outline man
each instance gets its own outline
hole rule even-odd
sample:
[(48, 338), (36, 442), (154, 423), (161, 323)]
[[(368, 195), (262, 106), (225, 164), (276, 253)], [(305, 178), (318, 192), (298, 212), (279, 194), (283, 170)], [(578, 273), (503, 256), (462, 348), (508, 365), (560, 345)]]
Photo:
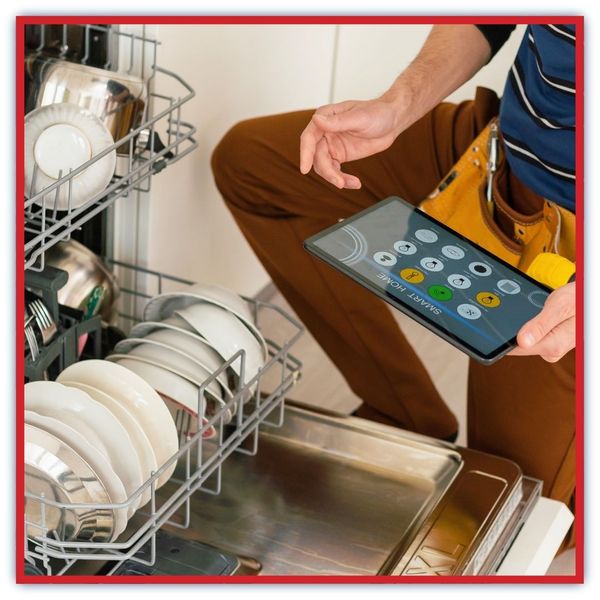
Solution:
[[(417, 204), (433, 190), (492, 117), (500, 114), (500, 129), (509, 170), (503, 193), (509, 200), (510, 210), (526, 219), (538, 219), (546, 199), (575, 211), (574, 135), (575, 131), (574, 26), (529, 26), (506, 84), (502, 102), (490, 90), (478, 89), (475, 100), (452, 105), (441, 101), (483, 67), (507, 39), (512, 26), (435, 25), (417, 57), (382, 96), (369, 101), (345, 101), (317, 109), (256, 119), (237, 124), (219, 144), (212, 158), (216, 183), (236, 221), (273, 280), (363, 402), (357, 415), (451, 441), (456, 438), (457, 421), (437, 392), (430, 377), (383, 303), (356, 283), (309, 256), (302, 248), (303, 239), (392, 194)], [(574, 446), (575, 411), (574, 405), (575, 283), (569, 283), (552, 293), (541, 313), (520, 330), (517, 350), (490, 367), (470, 362), (468, 385), (468, 446), (515, 460), (527, 474), (544, 480), (544, 494), (574, 506), (575, 451)], [(500, 217), (496, 227), (510, 235)]]

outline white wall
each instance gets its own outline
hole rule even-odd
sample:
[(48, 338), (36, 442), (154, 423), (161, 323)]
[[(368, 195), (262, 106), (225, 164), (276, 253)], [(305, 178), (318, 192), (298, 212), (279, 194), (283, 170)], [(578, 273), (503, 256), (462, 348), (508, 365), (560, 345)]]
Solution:
[[(260, 115), (316, 106), (335, 100), (372, 97), (382, 92), (416, 54), (431, 27), (424, 25), (345, 25), (340, 27), (324, 25), (175, 25), (159, 27), (158, 36), (161, 42), (158, 64), (176, 72), (195, 88), (197, 95), (184, 109), (183, 118), (198, 126), (199, 149), (154, 179), (150, 206), (148, 264), (152, 268), (192, 279), (220, 283), (252, 296), (268, 282), (268, 278), (226, 210), (213, 183), (209, 162), (212, 150), (231, 125), (242, 119)], [(451, 96), (454, 101), (472, 96), (476, 85), (486, 85), (500, 92), (523, 30), (514, 33), (499, 55), (471, 81)]]

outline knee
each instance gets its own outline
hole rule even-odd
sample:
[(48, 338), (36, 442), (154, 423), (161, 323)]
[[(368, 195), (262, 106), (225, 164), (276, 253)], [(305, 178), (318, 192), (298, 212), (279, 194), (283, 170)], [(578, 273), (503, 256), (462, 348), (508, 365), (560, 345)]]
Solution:
[(236, 123), (221, 139), (213, 151), (211, 158), (211, 167), (217, 188), (223, 193), (228, 186), (245, 176), (252, 173), (253, 165), (256, 165), (259, 159), (257, 155), (257, 118)]

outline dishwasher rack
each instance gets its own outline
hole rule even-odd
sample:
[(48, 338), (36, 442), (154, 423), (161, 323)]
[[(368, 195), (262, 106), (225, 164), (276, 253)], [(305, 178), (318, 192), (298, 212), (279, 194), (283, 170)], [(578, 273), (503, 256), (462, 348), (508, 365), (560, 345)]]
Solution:
[[(301, 376), (302, 363), (289, 352), (303, 332), (303, 326), (278, 306), (262, 301), (245, 298), (251, 307), (259, 328), (263, 318), (277, 319), (279, 331), (284, 331), (281, 341), (266, 340), (269, 356), (263, 368), (243, 385), (239, 385), (229, 402), (203, 424), (196, 417), (178, 410), (175, 419), (180, 439), (180, 449), (125, 501), (119, 504), (65, 504), (26, 493), (26, 500), (40, 504), (40, 522), (25, 522), (25, 561), (50, 575), (65, 575), (77, 563), (83, 561), (98, 561), (115, 562), (107, 574), (113, 574), (123, 561), (130, 559), (150, 567), (156, 561), (156, 534), (163, 525), (188, 529), (191, 521), (190, 497), (198, 490), (212, 495), (220, 493), (222, 464), (233, 451), (253, 455), (258, 451), (258, 432), (261, 425), (275, 427), (283, 425), (285, 397)], [(151, 493), (149, 503), (134, 515), (125, 532), (114, 542), (64, 541), (54, 538), (45, 526), (45, 513), (51, 507), (61, 509), (126, 509), (149, 488)], [(134, 280), (134, 288), (121, 288), (121, 319), (132, 324), (141, 320), (143, 305), (151, 295), (135, 288), (141, 276), (146, 290), (150, 281), (157, 293), (162, 293), (167, 285), (186, 286), (193, 282), (117, 261), (110, 261), (123, 277)], [(203, 382), (198, 391), (198, 415), (205, 414), (205, 389), (223, 372), (238, 361), (241, 371), (240, 381), (244, 381), (245, 351), (240, 350)], [(165, 486), (170, 488), (168, 495), (157, 494), (156, 483), (159, 477), (175, 463), (175, 474)], [(224, 421), (226, 411), (236, 405), (235, 419), (227, 426)], [(202, 436), (213, 425), (218, 435), (211, 440)], [(42, 535), (27, 535), (28, 527)], [(140, 552), (149, 543), (149, 557), (147, 550)]]
[[(118, 38), (128, 50), (130, 61), (125, 70), (130, 74), (135, 68), (136, 57), (144, 57), (151, 60), (150, 74), (146, 79), (148, 98), (142, 124), (77, 168), (61, 176), (53, 183), (36, 194), (30, 193), (24, 204), (25, 241), (24, 246), (24, 269), (43, 271), (45, 264), (44, 253), (56, 243), (70, 239), (72, 232), (109, 207), (119, 198), (124, 198), (134, 191), (149, 192), (151, 185), (151, 177), (169, 165), (179, 160), (198, 146), (194, 136), (196, 128), (182, 119), (182, 107), (195, 96), (194, 90), (178, 75), (157, 65), (156, 60), (158, 42), (147, 37), (100, 26), (81, 25), (86, 45), (85, 56), (89, 56), (90, 31), (103, 30), (113, 38)], [(113, 151), (117, 151), (118, 174), (114, 176), (107, 188), (96, 194), (79, 207), (72, 208), (71, 192), (72, 180)], [(65, 190), (67, 201), (67, 210), (57, 210), (57, 202), (61, 195), (61, 190)], [(182, 90), (180, 96), (160, 92), (165, 87), (172, 88), (173, 83)], [(40, 50), (43, 45), (45, 26), (41, 25)], [(157, 137), (158, 133), (166, 135), (166, 143), (162, 143)], [(31, 191), (35, 188), (36, 172), (34, 168)], [(144, 75), (144, 65), (142, 61), (140, 77)], [(63, 37), (66, 41), (67, 32), (65, 24)], [(111, 64), (107, 63), (104, 68), (111, 68)]]

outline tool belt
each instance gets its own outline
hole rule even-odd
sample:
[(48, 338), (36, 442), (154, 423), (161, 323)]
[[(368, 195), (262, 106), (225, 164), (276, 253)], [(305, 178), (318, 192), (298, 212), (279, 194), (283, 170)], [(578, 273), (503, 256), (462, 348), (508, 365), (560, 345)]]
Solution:
[[(526, 273), (543, 284), (555, 288), (568, 282), (575, 274), (575, 214), (545, 199), (541, 211), (527, 215), (517, 212), (500, 192), (499, 181), (509, 175), (498, 130), (498, 123), (496, 117), (481, 132), (436, 188), (420, 205), (420, 209), (513, 266)], [(499, 214), (512, 223), (513, 235), (509, 236), (500, 227), (494, 218)]]

